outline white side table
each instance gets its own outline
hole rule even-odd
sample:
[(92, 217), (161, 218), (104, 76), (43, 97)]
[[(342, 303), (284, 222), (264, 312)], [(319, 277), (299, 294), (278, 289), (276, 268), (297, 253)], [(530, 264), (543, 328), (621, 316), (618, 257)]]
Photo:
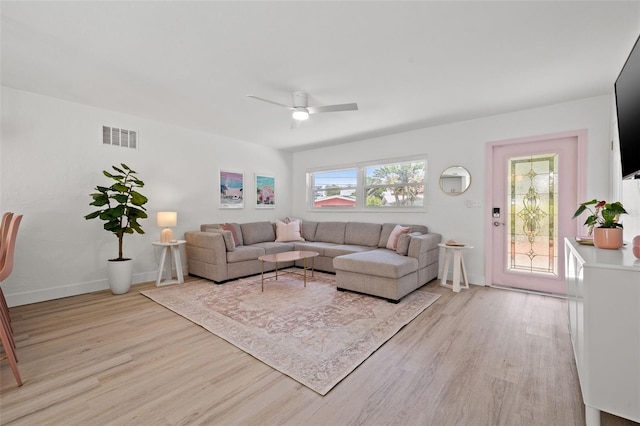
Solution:
[[(439, 243), (438, 246), (445, 249), (445, 258), (441, 281), (441, 286), (452, 289), (455, 292), (460, 292), (461, 288), (468, 289), (469, 286), (466, 269), (462, 253), (462, 249), (470, 249), (474, 247), (466, 244), (462, 245), (449, 245), (445, 243)], [(450, 263), (452, 253), (453, 255), (453, 275), (452, 284), (448, 284), (447, 281)], [(460, 279), (460, 275), (462, 275), (463, 280), (463, 284), (461, 287)]]
[[(156, 282), (156, 286), (178, 283), (183, 283), (184, 281), (180, 251), (180, 245), (186, 244), (186, 240), (176, 240), (178, 241), (165, 243), (161, 242), (154, 242), (151, 244), (162, 248), (162, 252), (158, 270), (158, 274)], [(167, 257), (167, 252), (169, 255), (169, 264), (166, 273), (167, 277), (163, 280), (163, 273), (165, 268)], [(172, 267), (172, 258), (175, 263), (177, 277), (173, 280)]]

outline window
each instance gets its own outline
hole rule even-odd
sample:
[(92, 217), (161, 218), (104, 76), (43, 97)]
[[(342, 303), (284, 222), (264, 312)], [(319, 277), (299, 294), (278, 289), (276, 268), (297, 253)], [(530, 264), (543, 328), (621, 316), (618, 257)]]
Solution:
[(311, 181), (313, 208), (338, 207), (355, 207), (357, 203), (357, 168), (352, 169), (334, 170), (319, 172), (311, 174)]
[(369, 166), (365, 168), (366, 183), (364, 188), (366, 196), (366, 207), (422, 207), (424, 204), (424, 195), (425, 161), (411, 161), (400, 163), (391, 163), (379, 165)]
[(353, 167), (338, 168), (327, 170), (321, 170), (308, 173), (308, 190), (311, 202), (310, 209), (334, 209), (355, 210), (392, 208), (401, 209), (420, 208), (424, 207), (424, 194), (426, 171), (426, 159), (422, 157), (388, 162), (378, 162), (357, 165)]

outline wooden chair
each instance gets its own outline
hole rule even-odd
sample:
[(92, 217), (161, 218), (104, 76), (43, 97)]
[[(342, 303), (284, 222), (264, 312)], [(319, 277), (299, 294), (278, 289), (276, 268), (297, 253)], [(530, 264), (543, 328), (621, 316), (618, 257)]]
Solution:
[[(15, 344), (10, 323), (8, 308), (5, 301), (4, 305), (0, 310), (0, 341), (4, 349), (5, 356), (0, 359), (8, 359), (15, 378), (18, 385), (22, 386), (22, 380), (19, 373), (17, 365), (17, 359), (15, 351)], [(19, 225), (22, 219), (22, 215), (13, 215), (9, 223), (7, 233), (2, 246), (2, 251), (1, 255), (2, 261), (0, 265), (0, 282), (4, 281), (11, 273), (13, 270), (15, 247)]]
[(4, 263), (4, 248), (8, 234), (9, 226), (14, 213), (10, 212), (5, 212), (2, 217), (0, 228), (0, 269)]
[(8, 227), (7, 234), (2, 249), (2, 260), (0, 263), (0, 282), (4, 281), (9, 276), (13, 270), (14, 262), (13, 262), (15, 251), (15, 245), (18, 229), (23, 216), (21, 215), (13, 215), (13, 216)]
[[(2, 221), (0, 227), (0, 270), (2, 269), (4, 264), (5, 254), (4, 248), (6, 244), (8, 244), (7, 238), (9, 230), (9, 226), (14, 213), (10, 212), (5, 212), (2, 217)], [(9, 327), (13, 333), (13, 331), (9, 314), (8, 306), (1, 287), (0, 288), (0, 309), (2, 312), (6, 312), (9, 324)]]

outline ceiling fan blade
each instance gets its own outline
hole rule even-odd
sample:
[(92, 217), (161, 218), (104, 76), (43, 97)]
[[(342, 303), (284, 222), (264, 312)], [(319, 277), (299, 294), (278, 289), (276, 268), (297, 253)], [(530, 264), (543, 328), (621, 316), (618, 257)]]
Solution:
[(273, 101), (259, 97), (252, 95), (247, 95), (247, 97), (248, 97), (265, 102), (289, 109), (293, 109), (290, 106), (286, 105)]
[(350, 103), (346, 104), (331, 105), (321, 106), (307, 107), (310, 114), (319, 113), (331, 112), (346, 111), (358, 110), (358, 106), (357, 103)]

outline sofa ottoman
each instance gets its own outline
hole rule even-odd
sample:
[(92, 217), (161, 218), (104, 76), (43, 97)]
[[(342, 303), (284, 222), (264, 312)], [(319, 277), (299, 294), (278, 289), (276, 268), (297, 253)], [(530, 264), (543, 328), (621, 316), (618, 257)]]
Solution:
[(404, 296), (418, 287), (418, 259), (406, 256), (400, 256), (394, 251), (386, 249), (378, 249), (338, 256), (334, 260), (334, 267), (336, 271), (337, 290), (345, 290), (368, 294), (380, 297), (396, 303)]

